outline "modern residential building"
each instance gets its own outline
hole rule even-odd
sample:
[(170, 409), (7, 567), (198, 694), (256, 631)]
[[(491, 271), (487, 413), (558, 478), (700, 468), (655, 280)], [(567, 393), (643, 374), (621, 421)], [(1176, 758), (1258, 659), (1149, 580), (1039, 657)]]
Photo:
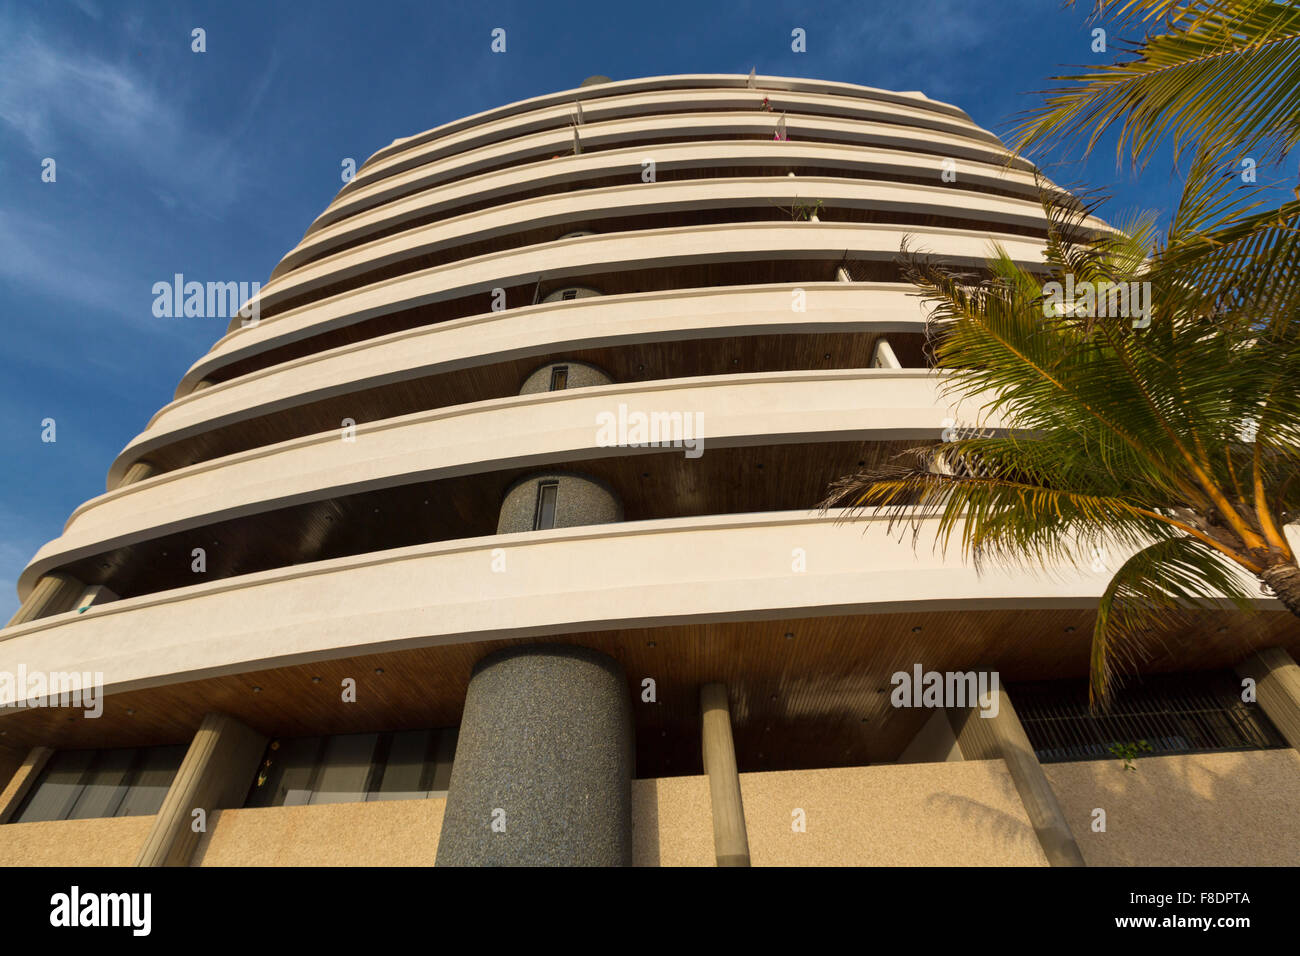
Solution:
[[(924, 307), (899, 274), (901, 243), (977, 269), (996, 240), (1020, 263), (1040, 264), (1046, 229), (1033, 169), (957, 108), (922, 96), (805, 79), (695, 74), (614, 82), (603, 77), (400, 139), (367, 160), (108, 472), (108, 492), (81, 505), (20, 576), (21, 610), (0, 634), (0, 668), (22, 704), (0, 711), (0, 861), (6, 865), (443, 864), (1248, 864), (1300, 862), (1300, 627), (1264, 594), (1256, 613), (1204, 612), (1170, 629), (1109, 716), (1088, 715), (1084, 680), (1095, 605), (1121, 553), (1039, 570), (975, 568), (918, 534), (815, 509), (833, 480), (942, 437), (971, 413), (950, 405), (926, 356)], [(100, 698), (41, 700), (80, 673)]]

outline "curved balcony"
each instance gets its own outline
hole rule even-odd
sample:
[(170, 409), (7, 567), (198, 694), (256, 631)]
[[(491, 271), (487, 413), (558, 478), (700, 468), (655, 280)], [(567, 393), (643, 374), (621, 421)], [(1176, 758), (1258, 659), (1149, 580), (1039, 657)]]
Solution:
[(668, 93), (701, 88), (728, 89), (749, 89), (753, 92), (772, 91), (825, 94), (853, 99), (863, 99), (903, 106), (969, 122), (971, 118), (957, 106), (931, 99), (920, 92), (899, 92), (841, 82), (790, 77), (756, 76), (752, 83), (747, 76), (735, 74), (682, 74), (615, 81), (546, 94), (491, 109), (461, 118), (412, 136), (400, 138), (373, 154), (362, 168), (385, 163), (394, 157), (457, 132), (501, 119), (519, 116), (540, 108), (559, 104), (572, 106), (577, 101), (589, 102), (608, 98), (615, 95), (652, 91)]
[[(297, 418), (292, 411), (310, 405), (346, 406), (348, 395), (370, 394), (406, 382), (456, 374), (501, 363), (600, 348), (629, 348), (704, 340), (742, 341), (748, 337), (778, 335), (807, 336), (861, 333), (873, 338), (886, 333), (921, 334), (925, 322), (919, 299), (904, 285), (821, 283), (807, 285), (808, 312), (792, 312), (790, 287), (750, 286), (578, 299), (473, 316), (362, 341), (272, 366), (180, 397), (157, 412), (139, 435), (120, 452), (108, 473), (107, 488), (116, 488), (133, 463), (180, 442), (201, 442), (206, 434), (255, 419)], [(320, 428), (339, 425), (345, 411)], [(262, 429), (269, 437), (280, 432), (264, 423)]]
[(581, 102), (584, 124), (684, 112), (756, 111), (766, 96), (775, 110), (799, 116), (843, 117), (957, 133), (974, 139), (997, 143), (997, 139), (974, 123), (961, 109), (920, 96), (872, 90), (847, 84), (825, 84), (819, 87), (801, 80), (781, 88), (778, 81), (748, 90), (743, 77), (674, 77), (661, 84), (652, 79), (620, 82), (550, 94), (454, 122), (392, 144), (368, 158), (345, 191), (362, 189), (370, 181), (430, 160), (431, 156), (451, 155), (522, 134), (560, 127), (567, 128), (576, 118), (577, 104)]
[[(829, 208), (888, 216), (930, 217), (965, 221), (968, 232), (976, 227), (993, 231), (1033, 230), (1046, 236), (1046, 222), (1040, 201), (953, 190), (943, 185), (895, 184), (805, 176), (795, 180), (766, 177), (677, 181), (647, 184), (639, 182), (554, 196), (537, 197), (430, 223), (316, 260), (262, 287), (256, 298), (265, 317), (286, 301), (299, 301), (302, 297), (347, 280), (363, 282), (368, 274), (384, 275), (387, 266), (405, 262), (414, 271), (431, 255), (460, 257), (460, 250), (491, 242), (515, 249), (546, 241), (544, 230), (612, 219), (619, 220), (656, 215), (694, 213), (705, 210), (756, 209), (776, 221), (782, 206), (820, 200)], [(234, 318), (232, 328), (240, 328), (239, 317)]]
[[(559, 529), (431, 544), (265, 572), (230, 581), (216, 581), (46, 618), (8, 629), (0, 643), (0, 669), (101, 671), (110, 692), (275, 666), (448, 643), (721, 620), (756, 620), (821, 615), (1094, 607), (1110, 576), (1070, 565), (1034, 572), (988, 569), (982, 574), (933, 548), (913, 548), (910, 534), (889, 533), (883, 520), (838, 524), (839, 516), (799, 513), (700, 517)], [(807, 556), (806, 572), (791, 574), (791, 559), (797, 548)], [(505, 553), (505, 572), (493, 572), (494, 548)], [(1259, 607), (1273, 609), (1279, 602), (1260, 598)]]
[[(411, 223), (473, 207), (478, 209), (511, 202), (522, 193), (563, 192), (615, 176), (639, 182), (646, 156), (643, 149), (625, 148), (558, 157), (431, 185), (315, 230), (285, 255), (270, 274), (273, 281), (311, 261)], [(930, 153), (868, 148), (833, 143), (741, 140), (728, 142), (661, 143), (653, 148), (657, 177), (712, 178), (715, 170), (754, 168), (826, 170), (815, 174), (896, 181), (935, 181), (936, 157)], [(948, 189), (1009, 193), (1037, 199), (1035, 173), (1006, 165), (973, 164), (961, 170)]]
[[(305, 233), (307, 238), (328, 226), (421, 189), (499, 170), (566, 156), (574, 151), (574, 131), (567, 126), (519, 137), (417, 165), (389, 177), (352, 188), (345, 187)], [(901, 126), (887, 122), (798, 116), (786, 119), (787, 146), (794, 157), (804, 145), (843, 144), (857, 147), (927, 153), (936, 157), (936, 164), (947, 158), (994, 168), (1008, 166), (1032, 173), (1032, 164), (1012, 157), (989, 133), (979, 137)], [(658, 115), (630, 120), (616, 120), (581, 126), (578, 135), (583, 153), (637, 149), (642, 153), (681, 141), (772, 140), (778, 119), (774, 113), (750, 110), (744, 112)], [(636, 176), (640, 176), (640, 161), (636, 161)]]
[(1043, 245), (1040, 241), (1003, 233), (965, 234), (938, 227), (823, 222), (762, 223), (681, 227), (575, 238), (486, 255), (399, 276), (282, 313), (227, 334), (185, 374), (177, 393), (184, 394), (213, 370), (293, 342), (368, 319), (472, 295), (483, 295), (483, 310), (488, 309), (493, 288), (530, 287), (543, 275), (554, 282), (568, 278), (578, 281), (595, 273), (651, 267), (675, 267), (763, 259), (840, 261), (844, 256), (893, 264), (904, 240), (953, 262), (982, 268), (995, 241), (1015, 260), (1031, 265), (1041, 264)]
[(939, 400), (937, 378), (928, 370), (873, 370), (771, 373), (657, 381), (516, 396), (414, 414), (358, 426), (351, 442), (338, 429), (206, 462), (115, 489), (81, 505), (69, 518), (62, 536), (42, 547), (19, 578), (19, 593), (25, 598), (41, 575), (71, 561), (163, 535), (283, 507), (394, 486), (515, 467), (542, 467), (560, 462), (635, 453), (637, 448), (602, 447), (598, 426), (602, 414), (614, 412), (620, 404), (644, 411), (691, 412), (703, 417), (706, 448), (819, 441), (886, 441), (939, 438), (945, 418), (957, 415)]

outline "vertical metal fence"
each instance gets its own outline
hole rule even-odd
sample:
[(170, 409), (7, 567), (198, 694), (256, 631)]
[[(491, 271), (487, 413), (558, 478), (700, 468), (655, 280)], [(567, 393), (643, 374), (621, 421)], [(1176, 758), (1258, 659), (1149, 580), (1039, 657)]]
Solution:
[(1009, 688), (1010, 697), (1039, 760), (1044, 763), (1113, 758), (1123, 751), (1137, 757), (1191, 753), (1280, 748), (1288, 745), (1257, 703), (1243, 702), (1241, 681), (1231, 672), (1204, 672), (1134, 679), (1121, 689), (1108, 709), (1094, 714), (1089, 711), (1087, 685), (1085, 681), (1058, 681), (1018, 684)]

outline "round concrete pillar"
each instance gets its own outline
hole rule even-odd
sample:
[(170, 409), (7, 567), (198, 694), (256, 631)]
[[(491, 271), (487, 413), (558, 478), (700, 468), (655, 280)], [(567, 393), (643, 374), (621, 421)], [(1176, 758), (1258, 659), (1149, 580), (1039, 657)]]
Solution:
[(556, 361), (540, 367), (530, 374), (521, 386), (520, 395), (532, 394), (564, 389), (605, 385), (613, 383), (611, 377), (601, 369), (587, 363), (574, 361)]
[(622, 667), (611, 658), (589, 649), (567, 645), (531, 645), (498, 651), (479, 662), (471, 678), (459, 733), (436, 862), (440, 866), (550, 865), (555, 866), (614, 866), (631, 864), (631, 780), (634, 759), (631, 708)]
[[(569, 286), (556, 289), (548, 294), (542, 299), (543, 304), (591, 297), (597, 297), (603, 295), (600, 291), (590, 287), (582, 286)], [(581, 233), (572, 233), (560, 238), (567, 238), (581, 235)]]
[(546, 472), (525, 476), (508, 488), (499, 512), (497, 534), (502, 534), (618, 522), (623, 520), (623, 509), (618, 497), (608, 485), (591, 477), (567, 472)]

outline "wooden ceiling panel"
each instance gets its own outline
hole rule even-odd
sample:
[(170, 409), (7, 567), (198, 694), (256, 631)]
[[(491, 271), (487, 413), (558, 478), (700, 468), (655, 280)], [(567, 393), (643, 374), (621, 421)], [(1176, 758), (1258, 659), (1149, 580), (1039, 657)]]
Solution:
[[(700, 684), (719, 680), (728, 685), (741, 771), (853, 766), (894, 760), (932, 712), (891, 707), (891, 675), (919, 664), (926, 670), (996, 669), (1003, 683), (1084, 677), (1093, 612), (1084, 610), (1010, 609), (1006, 610), (837, 616), (644, 628), (447, 645), (303, 664), (110, 695), (101, 718), (89, 721), (66, 710), (11, 711), (0, 717), (0, 758), (38, 744), (66, 748), (185, 743), (208, 711), (227, 712), (272, 737), (452, 726), (459, 723), (472, 666), (493, 649), (542, 641), (583, 645), (611, 655), (624, 666), (636, 724), (638, 777), (700, 773), (698, 696)], [(1284, 611), (1247, 615), (1226, 611), (1201, 614), (1164, 636), (1142, 668), (1148, 674), (1228, 668), (1257, 648), (1279, 644), (1300, 655), (1300, 624)], [(349, 676), (357, 681), (356, 703), (341, 701), (341, 681)], [(642, 680), (653, 678), (658, 700), (642, 701)]]

